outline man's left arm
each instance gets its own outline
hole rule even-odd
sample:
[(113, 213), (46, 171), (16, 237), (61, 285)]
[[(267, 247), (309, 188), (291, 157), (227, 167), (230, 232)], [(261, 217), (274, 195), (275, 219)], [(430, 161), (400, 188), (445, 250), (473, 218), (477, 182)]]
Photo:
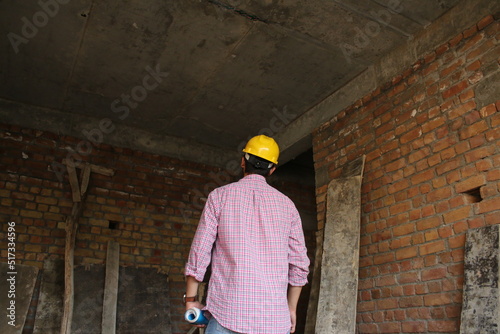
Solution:
[(287, 297), (290, 314), (291, 322), (290, 334), (295, 332), (296, 324), (296, 311), (298, 302), (302, 288), (302, 286), (293, 286), (289, 285)]
[(304, 286), (307, 282), (307, 277), (309, 273), (309, 269), (310, 261), (307, 255), (307, 250), (304, 237), (301, 220), (297, 211), (292, 221), (291, 232), (289, 238), (289, 284), (292, 286)]
[(307, 282), (307, 278), (309, 271), (309, 267), (310, 261), (307, 255), (307, 248), (306, 248), (302, 225), (298, 212), (296, 212), (292, 221), (292, 227), (289, 239), (289, 285), (287, 297), (290, 314), (291, 324), (290, 333), (294, 333), (296, 326), (296, 312), (298, 301), (303, 287)]

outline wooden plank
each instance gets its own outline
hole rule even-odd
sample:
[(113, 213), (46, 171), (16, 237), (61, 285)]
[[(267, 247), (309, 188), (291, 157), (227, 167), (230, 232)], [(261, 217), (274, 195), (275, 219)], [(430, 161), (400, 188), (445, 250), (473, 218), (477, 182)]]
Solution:
[(65, 286), (63, 300), (63, 315), (61, 323), (61, 334), (67, 334), (71, 333), (71, 328), (73, 312), (74, 296), (74, 276), (73, 272), (74, 264), (74, 251), (79, 218), (82, 212), (86, 196), (84, 194), (80, 199), (82, 200), (73, 204), (71, 215), (67, 217), (65, 229), (66, 233), (65, 246), (65, 255), (64, 259), (65, 263), (64, 268), (65, 272), (64, 281)]
[(329, 183), (327, 193), (327, 205), (322, 258), (320, 288), (315, 329), (315, 333), (320, 334), (343, 333), (341, 334), (355, 333), (359, 261), (360, 220), (361, 212), (361, 188), (365, 157), (363, 156), (347, 165), (340, 179), (334, 179)]
[(316, 232), (316, 241), (315, 258), (312, 276), (311, 288), (308, 305), (306, 322), (305, 327), (305, 334), (315, 334), (315, 327), (317, 316), (317, 310), (319, 297), (319, 293), (321, 273), (321, 265), (323, 249), (324, 228)]
[(106, 168), (104, 167), (91, 164), (90, 163), (91, 170), (96, 173), (107, 176), (113, 176), (114, 174), (114, 170), (109, 168)]
[[(98, 174), (113, 175), (114, 171), (110, 169), (89, 164), (76, 166), (73, 162), (64, 159), (62, 163), (66, 165), (72, 192), (73, 202), (74, 202), (71, 215), (66, 219), (66, 232), (64, 266), (65, 273), (64, 278), (63, 313), (61, 321), (61, 334), (67, 334), (71, 333), (72, 320), (73, 316), (74, 294), (74, 253), (76, 234), (78, 226), (78, 221), (83, 209), (90, 177), (90, 172), (95, 170)], [(81, 178), (82, 180), (82, 186), (80, 187), (76, 173), (76, 167), (82, 168)]]
[(85, 164), (85, 167), (82, 169), (81, 174), (81, 185), (80, 194), (83, 196), (86, 192), (87, 191), (90, 177), (91, 168), (89, 164)]
[(71, 331), (71, 325), (73, 312), (74, 284), (73, 274), (74, 262), (74, 253), (76, 232), (78, 224), (77, 223), (83, 207), (82, 202), (73, 203), (72, 214), (67, 218), (66, 223), (65, 258), (64, 257), (65, 263), (64, 269), (65, 269), (64, 281), (65, 287), (63, 299), (63, 315), (61, 325), (61, 334), (69, 334)]
[(76, 172), (74, 165), (67, 165), (67, 168), (69, 179), (70, 184), (72, 192), (72, 196), (73, 202), (80, 202), (81, 200), (81, 196), (80, 189)]
[(118, 242), (110, 241), (108, 243), (106, 263), (106, 271), (104, 291), (102, 321), (101, 334), (115, 334), (116, 330), (117, 307), (118, 293), (119, 267), (120, 246)]
[[(102, 175), (109, 176), (113, 176), (114, 174), (114, 170), (112, 169), (88, 163), (87, 165), (90, 167), (91, 171)], [(83, 168), (81, 163), (77, 165), (70, 161), (65, 159), (63, 159), (62, 163), (67, 166), (73, 166), (73, 168)]]

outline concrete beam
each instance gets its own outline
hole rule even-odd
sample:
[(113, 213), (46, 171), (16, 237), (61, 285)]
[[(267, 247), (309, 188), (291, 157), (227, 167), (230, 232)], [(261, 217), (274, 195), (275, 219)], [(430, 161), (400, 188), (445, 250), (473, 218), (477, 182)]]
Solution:
[(282, 155), (288, 158), (293, 157), (305, 151), (302, 147), (305, 141), (310, 141), (310, 136), (313, 131), (322, 124), (333, 118), (338, 113), (350, 105), (358, 99), (376, 88), (375, 74), (373, 68), (369, 68), (354, 79), (299, 117), (288, 125), (284, 130), (277, 134), (276, 139), (280, 144)]
[(228, 161), (240, 160), (240, 152), (232, 152), (211, 146), (190, 141), (186, 139), (156, 134), (135, 128), (129, 127), (107, 118), (98, 119), (76, 114), (65, 113), (52, 109), (43, 108), (0, 99), (0, 122), (55, 133), (61, 135), (75, 136), (83, 141), (91, 141), (93, 149), (102, 142), (110, 145), (152, 153), (214, 166), (225, 168)]
[(285, 158), (279, 163), (283, 163), (305, 151), (303, 145), (304, 141), (310, 140), (310, 135), (314, 130), (362, 97), (370, 93), (379, 86), (387, 82), (411, 66), (419, 59), (468, 28), (475, 24), (487, 15), (494, 14), (500, 11), (500, 2), (488, 0), (466, 0), (459, 3), (452, 9), (421, 32), (412, 38), (405, 44), (385, 56), (379, 61), (365, 70), (355, 78), (292, 122), (275, 137), (281, 146), (282, 154)]

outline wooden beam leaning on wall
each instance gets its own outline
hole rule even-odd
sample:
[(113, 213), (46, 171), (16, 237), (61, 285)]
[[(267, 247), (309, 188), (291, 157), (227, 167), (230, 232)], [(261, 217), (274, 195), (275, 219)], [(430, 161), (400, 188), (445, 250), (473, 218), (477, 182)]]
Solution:
[(311, 297), (306, 322), (306, 334), (355, 333), (359, 258), (360, 223), (361, 213), (361, 187), (364, 169), (365, 159), (364, 155), (343, 166), (341, 176), (328, 182), (325, 225), (321, 232), (317, 234), (317, 247), (314, 273), (311, 290)]
[(321, 279), (321, 263), (323, 251), (324, 229), (316, 231), (316, 241), (315, 258), (312, 276), (311, 289), (308, 305), (306, 321), (305, 328), (305, 334), (314, 334), (317, 316), (317, 312), (319, 296), (319, 292)]
[(108, 242), (105, 275), (105, 282), (103, 302), (103, 308), (101, 330), (101, 334), (115, 334), (116, 330), (117, 308), (118, 293), (119, 273), (119, 267), (120, 247), (119, 243), (110, 240)]
[[(114, 175), (114, 170), (86, 163), (75, 167), (75, 163), (63, 159), (63, 163), (67, 168), (69, 180), (72, 192), (73, 205), (71, 215), (67, 217), (65, 229), (66, 233), (64, 262), (65, 266), (64, 282), (63, 313), (61, 324), (61, 334), (70, 334), (73, 314), (74, 288), (74, 279), (73, 275), (74, 261), (74, 252), (77, 228), (78, 228), (78, 222), (84, 207), (91, 172), (95, 172), (103, 175), (110, 176)], [(79, 184), (76, 171), (76, 167), (81, 168), (81, 184)]]

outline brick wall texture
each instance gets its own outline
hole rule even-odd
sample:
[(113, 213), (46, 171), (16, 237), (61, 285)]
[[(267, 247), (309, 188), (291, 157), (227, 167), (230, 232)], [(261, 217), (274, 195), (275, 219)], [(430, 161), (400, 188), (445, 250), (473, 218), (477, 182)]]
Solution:
[[(500, 223), (500, 96), (498, 91), (500, 50), (498, 42), (500, 36), (499, 21), (489, 15), (445, 44), (430, 52), (399, 75), (339, 113), (331, 120), (314, 131), (313, 136), (315, 169), (328, 174), (330, 180), (339, 176), (343, 165), (362, 155), (367, 155), (362, 188), (362, 205), (359, 287), (357, 311), (358, 333), (459, 333), (462, 298), (465, 231), (483, 226)], [(324, 227), (327, 184), (316, 187), (319, 228)]]
[[(183, 320), (184, 307), (180, 301), (185, 288), (183, 269), (206, 197), (212, 189), (235, 179), (227, 170), (147, 153), (101, 144), (95, 145), (91, 142), (71, 137), (4, 124), (0, 124), (0, 216), (2, 227), (0, 231), (0, 261), (7, 262), (7, 221), (14, 221), (16, 234), (16, 263), (36, 266), (41, 269), (46, 258), (64, 258), (65, 220), (71, 213), (73, 203), (68, 175), (62, 168), (61, 162), (65, 159), (73, 160), (77, 166), (89, 163), (115, 170), (113, 177), (91, 173), (87, 197), (76, 237), (75, 265), (105, 263), (107, 244), (112, 239), (120, 244), (120, 265), (155, 268), (168, 275), (171, 298), (171, 316), (173, 333), (186, 333), (190, 327)], [(300, 207), (299, 194), (304, 192), (304, 187), (289, 185), (287, 190)], [(36, 299), (35, 295), (24, 333), (31, 333), (33, 327)], [(314, 209), (314, 185), (309, 190), (308, 210)]]
[[(327, 171), (329, 180), (337, 177), (344, 164), (364, 154), (366, 161), (362, 190), (362, 217), (358, 311), (358, 333), (458, 333), (461, 309), (465, 231), (500, 221), (500, 104), (497, 91), (489, 89), (499, 77), (499, 23), (491, 15), (417, 61), (409, 69), (361, 99), (313, 132), (315, 169)], [(183, 307), (180, 300), (184, 287), (183, 268), (206, 195), (211, 189), (233, 179), (228, 172), (217, 168), (157, 155), (85, 141), (76, 138), (3, 124), (0, 128), (0, 174), (1, 262), (6, 260), (6, 221), (16, 221), (16, 261), (43, 269), (43, 261), (50, 257), (62, 257), (64, 253), (64, 223), (72, 208), (71, 191), (66, 173), (61, 173), (62, 159), (72, 159), (78, 163), (87, 162), (115, 170), (113, 177), (92, 173), (86, 202), (76, 239), (75, 264), (104, 263), (108, 239), (121, 244), (120, 265), (156, 268), (168, 274), (171, 294), (173, 333), (185, 333), (190, 328), (182, 322)], [(316, 188), (318, 227), (324, 227), (326, 184)], [(301, 197), (288, 188), (292, 198)]]

